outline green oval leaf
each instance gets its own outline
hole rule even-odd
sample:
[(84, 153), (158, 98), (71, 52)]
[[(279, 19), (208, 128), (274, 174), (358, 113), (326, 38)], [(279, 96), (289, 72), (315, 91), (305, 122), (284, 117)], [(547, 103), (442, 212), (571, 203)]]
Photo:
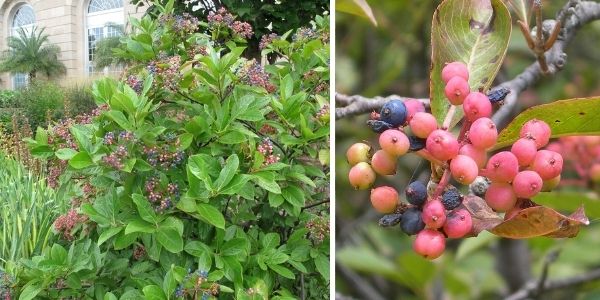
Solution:
[(83, 151), (84, 152), (80, 152), (73, 156), (72, 157), (69, 161), (69, 165), (75, 169), (82, 169), (87, 167), (93, 164), (93, 162), (91, 158), (87, 152)]
[(225, 220), (221, 212), (210, 204), (199, 203), (197, 207), (197, 211), (201, 219), (206, 222), (218, 228), (224, 229), (225, 225)]
[[(511, 32), (511, 22), (510, 13), (501, 0), (446, 0), (438, 6), (433, 18), (432, 29), (432, 64), (430, 78), (431, 111), (441, 125), (451, 105), (446, 99), (444, 92), (444, 83), (441, 77), (441, 71), (445, 64), (450, 62), (459, 61), (466, 64), (470, 74), (469, 83), (473, 91), (481, 90), (486, 92), (490, 87), (500, 67), (506, 52)], [(456, 124), (463, 114), (462, 109), (457, 109), (453, 119), (452, 125)]]

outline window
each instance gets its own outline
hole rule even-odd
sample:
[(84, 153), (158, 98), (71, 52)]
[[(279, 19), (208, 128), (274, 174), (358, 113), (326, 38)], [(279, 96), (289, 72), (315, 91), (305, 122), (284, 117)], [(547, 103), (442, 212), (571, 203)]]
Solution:
[(110, 37), (121, 36), (121, 31), (116, 27), (124, 24), (123, 0), (91, 0), (88, 6), (87, 12), (86, 47), (86, 70), (89, 75), (114, 73), (120, 71), (119, 67), (106, 68), (102, 70), (96, 70), (93, 64), (96, 42), (106, 37)]
[[(14, 16), (11, 25), (11, 30), (10, 32), (11, 36), (18, 36), (19, 29), (22, 29), (29, 34), (35, 25), (35, 14), (32, 7), (28, 5), (24, 5), (19, 7)], [(28, 75), (23, 73), (17, 73), (12, 75), (12, 84), (14, 89), (18, 89), (27, 85), (29, 81)]]

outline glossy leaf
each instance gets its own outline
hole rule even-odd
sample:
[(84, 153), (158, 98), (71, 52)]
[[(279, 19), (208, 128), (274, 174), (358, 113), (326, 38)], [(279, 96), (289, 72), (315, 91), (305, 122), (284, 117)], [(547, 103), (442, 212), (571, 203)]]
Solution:
[(366, 0), (336, 0), (335, 3), (336, 10), (356, 15), (370, 20), (373, 25), (377, 26), (377, 22), (374, 16), (371, 8)]

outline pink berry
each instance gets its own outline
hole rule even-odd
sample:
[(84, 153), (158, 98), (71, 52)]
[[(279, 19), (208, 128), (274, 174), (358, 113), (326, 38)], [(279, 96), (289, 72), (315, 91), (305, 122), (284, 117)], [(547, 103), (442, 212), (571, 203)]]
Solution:
[(444, 232), (448, 238), (461, 238), (472, 231), (472, 218), (469, 212), (465, 209), (458, 209), (453, 211), (448, 214), (446, 222), (443, 227)]
[(533, 139), (535, 142), (538, 149), (542, 148), (548, 144), (551, 134), (551, 130), (547, 123), (543, 121), (535, 119), (532, 119), (524, 124), (520, 132), (520, 138), (526, 138)]
[(440, 228), (445, 224), (446, 218), (445, 208), (440, 200), (432, 200), (425, 203), (423, 207), (422, 214), (423, 221), (429, 229), (430, 228), (435, 229)]
[(474, 160), (468, 156), (462, 155), (458, 155), (453, 159), (452, 159), (450, 164), (450, 168), (453, 178), (457, 181), (462, 184), (467, 185), (473, 182), (478, 175), (479, 171), (479, 168)]
[(379, 143), (382, 149), (389, 154), (396, 157), (401, 156), (407, 153), (410, 146), (409, 138), (401, 131), (394, 129), (388, 129), (382, 133), (379, 137)]
[(368, 163), (364, 162), (360, 162), (352, 167), (349, 172), (349, 179), (350, 183), (355, 189), (360, 190), (364, 190), (370, 188), (373, 184), (376, 178), (376, 174)]
[(487, 160), (487, 155), (485, 151), (486, 150), (476, 148), (471, 144), (464, 144), (459, 150), (459, 155), (464, 155), (469, 157), (475, 161), (479, 169), (480, 168), (484, 168)]
[(433, 115), (429, 113), (423, 112), (417, 112), (413, 117), (409, 123), (411, 130), (415, 136), (422, 138), (427, 138), (433, 131), (437, 129), (437, 121)]
[(461, 105), (466, 97), (470, 92), (470, 88), (468, 82), (463, 77), (455, 76), (448, 81), (445, 87), (444, 91), (447, 98), (451, 104), (456, 105)]
[(518, 158), (519, 166), (524, 167), (529, 166), (533, 161), (537, 152), (537, 147), (534, 141), (530, 139), (524, 138), (520, 138), (515, 142), (511, 148), (511, 152)]
[(549, 192), (553, 190), (560, 184), (561, 176), (562, 175), (560, 175), (556, 177), (551, 179), (545, 180), (543, 181), (542, 192)]
[(507, 211), (513, 207), (514, 207), (517, 200), (517, 198), (511, 185), (506, 183), (492, 183), (488, 188), (485, 194), (485, 200), (489, 207), (490, 207), (496, 211), (501, 211), (499, 212)]
[(449, 132), (439, 129), (434, 131), (427, 137), (426, 144), (426, 148), (430, 153), (433, 157), (441, 161), (446, 161), (451, 159), (458, 155), (459, 146), (458, 142), (454, 136)]
[(396, 172), (397, 158), (383, 150), (377, 150), (374, 154), (371, 160), (371, 164), (373, 169), (377, 174), (382, 175), (394, 175)]
[(561, 155), (555, 152), (547, 150), (539, 150), (536, 155), (531, 165), (531, 170), (537, 172), (543, 180), (547, 180), (553, 178), (557, 176), (561, 173), (563, 166), (563, 159)]
[(559, 142), (551, 142), (553, 143), (549, 143), (547, 147), (544, 149), (556, 152), (560, 154), (564, 153), (563, 152), (563, 147), (561, 143)]
[(515, 177), (512, 184), (516, 196), (520, 198), (531, 198), (538, 194), (541, 191), (543, 184), (542, 178), (535, 171), (526, 170), (518, 173)]
[(466, 117), (469, 121), (473, 122), (479, 118), (486, 117), (490, 117), (492, 112), (492, 106), (490, 102), (488, 97), (484, 94), (479, 92), (471, 92), (464, 100), (463, 105), (463, 109)]
[(488, 161), (486, 166), (485, 175), (487, 177), (493, 182), (501, 182), (506, 183), (511, 182), (518, 172), (519, 168), (518, 161), (515, 155), (510, 152), (506, 151), (501, 151), (492, 156)]
[(370, 198), (372, 205), (378, 212), (386, 214), (394, 212), (399, 201), (399, 196), (397, 192), (394, 188), (387, 186), (382, 186), (371, 190)]
[(446, 64), (442, 70), (442, 79), (444, 83), (448, 83), (453, 77), (460, 77), (467, 81), (468, 81), (469, 77), (469, 72), (467, 67), (464, 63), (460, 62), (454, 62)]
[(469, 130), (469, 138), (473, 146), (477, 148), (485, 150), (491, 148), (496, 144), (498, 133), (495, 123), (490, 119), (486, 117), (482, 117), (474, 121), (471, 126)]
[(445, 239), (444, 235), (440, 232), (435, 230), (429, 229), (424, 229), (417, 234), (413, 246), (413, 250), (418, 254), (422, 256), (427, 259), (432, 260), (437, 258), (442, 255), (445, 249)]
[(420, 101), (415, 99), (411, 99), (404, 101), (404, 102), (407, 112), (407, 122), (411, 122), (410, 121), (416, 113), (421, 112), (425, 112), (425, 108), (424, 104)]
[(353, 166), (359, 163), (360, 162), (368, 162), (370, 157), (369, 152), (370, 154), (371, 147), (368, 145), (364, 143), (355, 143), (347, 150), (346, 155), (348, 161), (351, 166)]
[(594, 163), (590, 169), (590, 177), (593, 182), (600, 183), (600, 163)]

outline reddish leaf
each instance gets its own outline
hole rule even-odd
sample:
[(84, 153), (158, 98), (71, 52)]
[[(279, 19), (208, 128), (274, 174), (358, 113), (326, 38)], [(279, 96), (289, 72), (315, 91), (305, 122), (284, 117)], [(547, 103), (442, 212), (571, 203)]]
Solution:
[(490, 230), (497, 226), (498, 224), (502, 223), (502, 218), (490, 208), (482, 198), (473, 195), (469, 195), (464, 198), (461, 206), (468, 210), (472, 217), (473, 227), (470, 236), (477, 236), (481, 231), (486, 230)]

